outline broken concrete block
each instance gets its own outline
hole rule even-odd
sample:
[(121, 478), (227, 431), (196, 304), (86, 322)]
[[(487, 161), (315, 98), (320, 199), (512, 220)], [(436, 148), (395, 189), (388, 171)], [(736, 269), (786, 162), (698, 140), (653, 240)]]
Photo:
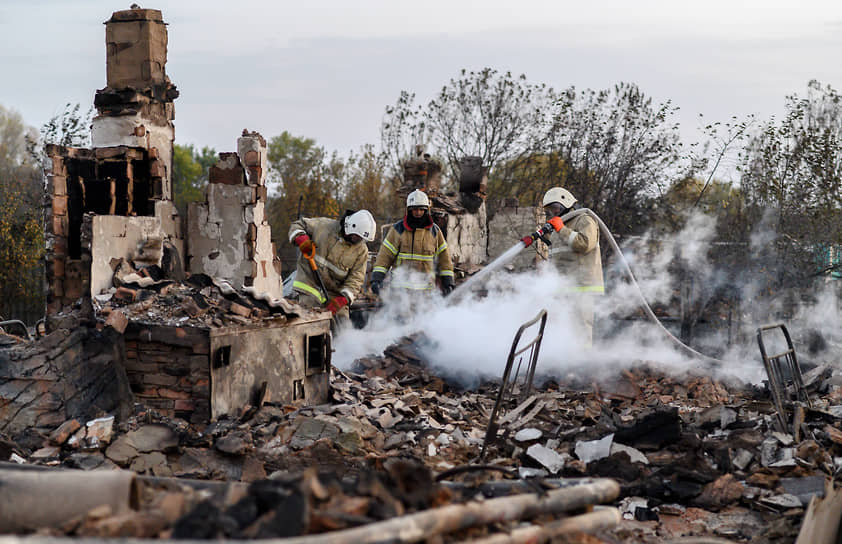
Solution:
[(558, 473), (565, 466), (565, 459), (559, 454), (557, 452), (539, 444), (534, 444), (527, 449), (526, 454), (544, 467), (552, 474)]
[(172, 475), (172, 471), (168, 466), (166, 456), (162, 453), (158, 451), (154, 451), (149, 453), (142, 453), (133, 460), (129, 468), (133, 471), (139, 473), (144, 473), (159, 476), (168, 476)]
[(515, 441), (519, 442), (523, 442), (535, 440), (539, 439), (543, 434), (541, 430), (534, 428), (526, 428), (518, 431), (514, 436)]
[(61, 450), (59, 446), (46, 446), (32, 453), (33, 454), (29, 457), (33, 460), (41, 461), (49, 459), (58, 458)]
[(240, 456), (245, 454), (253, 449), (251, 438), (244, 433), (238, 432), (232, 432), (218, 439), (214, 445), (217, 450), (228, 455)]
[(777, 444), (778, 442), (775, 438), (769, 437), (762, 442), (760, 447), (761, 451), (760, 461), (762, 466), (767, 467), (777, 460)]
[(318, 440), (325, 438), (332, 440), (336, 439), (339, 435), (339, 426), (313, 418), (305, 417), (296, 419), (296, 427), (288, 446), (293, 449), (303, 449), (311, 446)]
[(179, 443), (178, 435), (171, 429), (165, 425), (151, 424), (139, 428), (126, 434), (125, 436), (128, 443), (141, 453), (152, 452), (159, 452), (168, 450), (177, 447)]
[(736, 450), (731, 461), (734, 466), (741, 470), (745, 470), (749, 465), (754, 457), (752, 453), (747, 450), (741, 448)]
[(351, 455), (358, 455), (363, 451), (364, 443), (358, 432), (342, 432), (337, 438), (334, 443), (341, 450)]
[(548, 476), (549, 473), (544, 469), (529, 467), (518, 467), (518, 474), (519, 478), (523, 479), (534, 478), (542, 478)]
[(9, 461), (14, 462), (18, 464), (26, 464), (26, 460), (16, 453), (11, 453), (10, 458), (9, 456)]
[(106, 449), (105, 454), (109, 459), (122, 466), (128, 464), (132, 459), (138, 455), (138, 451), (129, 440), (126, 434), (118, 438)]
[(74, 468), (78, 468), (84, 470), (92, 470), (104, 467), (104, 465), (112, 467), (115, 465), (106, 459), (104, 455), (98, 452), (77, 452), (68, 457), (65, 462)]
[(94, 447), (99, 447), (110, 443), (112, 436), (114, 416), (107, 416), (109, 417), (97, 418), (86, 423), (87, 430), (86, 435), (86, 440), (88, 444)]
[(791, 446), (794, 442), (794, 438), (789, 434), (778, 432), (776, 431), (771, 433), (773, 437), (777, 439), (780, 444), (784, 446)]
[(612, 433), (598, 440), (592, 441), (577, 441), (575, 447), (574, 452), (579, 459), (586, 464), (592, 461), (604, 458), (611, 454), (611, 445), (615, 435)]

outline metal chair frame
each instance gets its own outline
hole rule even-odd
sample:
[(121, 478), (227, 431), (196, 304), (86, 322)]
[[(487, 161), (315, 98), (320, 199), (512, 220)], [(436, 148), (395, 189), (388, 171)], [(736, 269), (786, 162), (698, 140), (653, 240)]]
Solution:
[[(543, 308), (533, 319), (521, 325), (515, 335), (511, 347), (503, 374), (499, 391), (494, 407), (490, 416), (485, 437), (480, 455), (480, 459), (484, 458), (488, 443), (496, 438), (498, 427), (496, 419), (505, 398), (512, 396), (514, 386), (520, 373), (523, 359), (519, 359), (515, 374), (512, 378), (512, 369), (516, 357), (530, 349), (528, 365), (524, 379), (524, 387), (520, 395), (520, 402), (524, 401), (532, 390), (533, 380), (547, 319), (547, 311)], [(521, 338), (526, 330), (540, 322), (536, 336), (522, 347), (519, 348)]]
[[(802, 374), (791, 338), (786, 326), (782, 323), (763, 325), (757, 329), (757, 339), (763, 362), (769, 381), (769, 385), (776, 410), (777, 424), (781, 432), (788, 432), (786, 403), (791, 403), (787, 389), (788, 385), (783, 371), (788, 370), (792, 380), (792, 385), (794, 390), (795, 402), (801, 401), (805, 403), (807, 407), (812, 407), (808, 394), (803, 384)], [(780, 353), (773, 355), (768, 355), (763, 340), (763, 332), (772, 330), (780, 328), (786, 341), (787, 349)]]

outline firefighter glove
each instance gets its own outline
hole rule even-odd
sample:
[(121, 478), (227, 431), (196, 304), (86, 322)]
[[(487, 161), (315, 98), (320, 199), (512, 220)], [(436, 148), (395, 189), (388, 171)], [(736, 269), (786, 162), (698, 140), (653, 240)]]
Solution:
[(315, 247), (314, 243), (307, 234), (301, 234), (294, 239), (294, 243), (298, 246), (302, 254), (310, 254)]
[(348, 304), (348, 300), (343, 296), (338, 296), (330, 300), (326, 306), (327, 309), (331, 311), (333, 315), (336, 315), (338, 311), (344, 307)]
[(441, 289), (444, 296), (449, 295), (454, 289), (454, 282), (452, 277), (448, 276), (441, 276)]
[(561, 217), (556, 216), (548, 220), (548, 223), (553, 226), (556, 232), (560, 231), (564, 226), (564, 224), (561, 218)]
[(379, 296), (383, 281), (385, 278), (385, 273), (381, 271), (376, 271), (372, 273), (371, 286), (371, 290), (374, 294)]
[(530, 236), (526, 236), (521, 239), (521, 240), (524, 244), (524, 245), (527, 249), (533, 242), (533, 238)]

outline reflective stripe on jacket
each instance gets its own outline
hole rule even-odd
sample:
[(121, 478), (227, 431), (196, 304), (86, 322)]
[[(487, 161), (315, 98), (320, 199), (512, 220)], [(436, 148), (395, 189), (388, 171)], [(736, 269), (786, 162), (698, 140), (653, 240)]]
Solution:
[[(302, 218), (292, 223), (289, 233), (291, 243), (300, 234), (307, 234), (316, 245), (315, 260), (329, 297), (344, 296), (351, 304), (361, 290), (364, 282), (368, 252), (366, 243), (350, 244), (341, 237), (339, 221), (327, 218)], [(313, 275), (309, 263), (303, 256), (299, 255), (293, 288), (298, 291), (308, 293), (324, 304), (328, 299), (321, 293), (318, 282)]]
[(434, 224), (427, 228), (412, 229), (402, 220), (393, 225), (387, 233), (376, 258), (373, 271), (385, 273), (390, 269), (402, 267), (421, 273), (416, 276), (410, 274), (397, 280), (392, 286), (418, 290), (432, 289), (435, 285), (435, 275), (454, 277), (453, 267), (448, 247), (441, 230)]
[(566, 292), (592, 293), (599, 294), (604, 293), (603, 274), (599, 241), (599, 228), (594, 219), (584, 214), (573, 218), (558, 232), (549, 251), (549, 258), (559, 271), (574, 278), (575, 284)]

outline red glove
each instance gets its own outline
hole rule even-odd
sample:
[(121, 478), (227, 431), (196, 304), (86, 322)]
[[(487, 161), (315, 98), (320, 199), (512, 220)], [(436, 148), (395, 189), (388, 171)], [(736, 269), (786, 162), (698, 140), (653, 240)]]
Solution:
[(331, 311), (333, 315), (336, 315), (339, 310), (347, 305), (348, 301), (346, 297), (342, 296), (338, 296), (332, 299), (326, 306), (327, 309)]
[(527, 249), (533, 242), (533, 238), (530, 236), (526, 236), (521, 239), (521, 240), (524, 244)]
[(557, 216), (550, 219), (549, 219), (548, 223), (553, 226), (553, 227), (556, 231), (557, 232), (561, 230), (564, 226), (564, 224), (561, 218), (562, 217)]
[(311, 254), (316, 245), (312, 241), (307, 234), (301, 234), (294, 239), (294, 243), (298, 246), (302, 254)]

